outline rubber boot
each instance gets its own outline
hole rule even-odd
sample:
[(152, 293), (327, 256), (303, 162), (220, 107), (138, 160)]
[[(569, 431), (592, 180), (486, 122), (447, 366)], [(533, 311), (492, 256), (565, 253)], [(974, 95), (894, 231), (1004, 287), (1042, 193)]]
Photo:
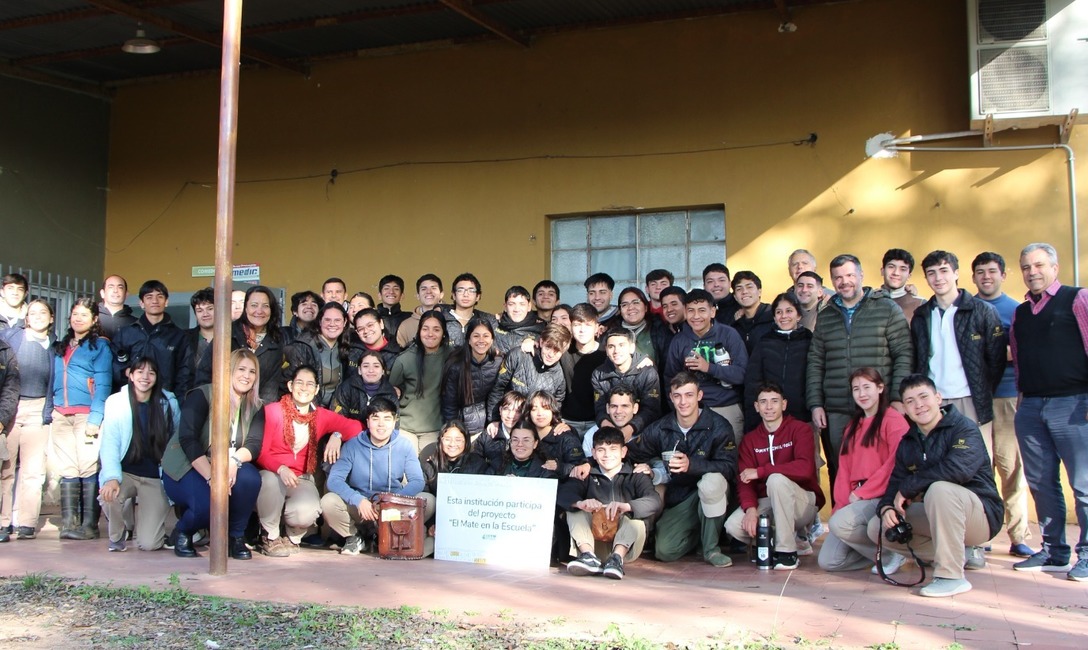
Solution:
[(62, 478), (59, 485), (60, 489), (61, 523), (59, 538), (64, 539), (83, 539), (80, 535), (82, 522), (81, 511), (81, 491), (82, 485), (79, 478)]
[(100, 538), (99, 523), (101, 516), (101, 506), (99, 500), (97, 476), (81, 479), (82, 483), (82, 525), (83, 539), (96, 539)]

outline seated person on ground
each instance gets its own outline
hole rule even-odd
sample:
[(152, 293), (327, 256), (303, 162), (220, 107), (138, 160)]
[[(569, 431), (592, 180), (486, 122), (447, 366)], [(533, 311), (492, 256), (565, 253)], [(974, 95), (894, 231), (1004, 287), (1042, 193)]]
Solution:
[[(299, 541), (321, 513), (320, 498), (314, 476), (319, 464), (319, 442), (329, 435), (323, 456), (325, 462), (334, 463), (339, 457), (342, 441), (357, 437), (363, 428), (358, 421), (316, 405), (315, 400), (318, 391), (317, 372), (312, 366), (303, 365), (296, 368), (288, 387), (289, 393), (276, 402), (265, 406), (265, 430), (260, 453), (255, 463), (260, 472), (261, 486), (257, 502), (257, 512), (264, 532), (260, 550), (267, 556), (284, 557), (299, 552)], [(286, 534), (281, 536), (281, 520)]]
[[(647, 537), (649, 521), (659, 513), (663, 504), (647, 475), (633, 471), (632, 466), (624, 461), (627, 451), (623, 434), (613, 427), (602, 427), (594, 433), (593, 466), (587, 479), (568, 480), (561, 486), (557, 497), (558, 505), (567, 512), (566, 519), (572, 541), (577, 549), (577, 558), (568, 563), (567, 570), (574, 575), (588, 575), (601, 574), (613, 579), (622, 579), (624, 575), (624, 563), (638, 559)], [(602, 517), (618, 524), (612, 539), (604, 542), (609, 546), (610, 552), (603, 566), (595, 552), (593, 521)]]
[(368, 407), (367, 416), (367, 431), (344, 444), (339, 459), (330, 469), (327, 481), (328, 492), (321, 498), (321, 509), (326, 523), (331, 530), (347, 539), (340, 552), (345, 555), (356, 555), (367, 550), (377, 535), (378, 510), (371, 500), (375, 495), (384, 492), (407, 496), (420, 496), (426, 500), (426, 520), (434, 516), (435, 496), (424, 493), (424, 478), (414, 441), (402, 436), (397, 428), (397, 405), (387, 398), (375, 398)]
[[(931, 379), (915, 373), (902, 380), (900, 394), (912, 426), (900, 441), (891, 477), (876, 516), (869, 521), (869, 538), (901, 553), (912, 552), (920, 559), (933, 564), (933, 580), (919, 591), (920, 596), (949, 597), (969, 591), (973, 586), (965, 578), (966, 546), (983, 546), (999, 531), (1003, 522), (1004, 506), (996, 488), (992, 467), (978, 425), (961, 414), (952, 406), (941, 408), (942, 398)], [(913, 538), (909, 546), (888, 541), (884, 532), (896, 526), (902, 518), (913, 527)]]
[[(759, 515), (769, 514), (775, 530), (773, 566), (777, 571), (798, 568), (798, 550), (811, 554), (812, 550), (807, 541), (807, 533), (824, 502), (824, 496), (819, 485), (815, 460), (815, 444), (810, 425), (785, 414), (787, 403), (780, 386), (766, 382), (757, 392), (756, 407), (762, 422), (742, 439), (739, 451), (737, 490), (741, 506), (728, 519), (725, 526), (728, 533), (741, 542), (750, 543), (756, 536)], [(798, 538), (806, 540), (800, 548)]]

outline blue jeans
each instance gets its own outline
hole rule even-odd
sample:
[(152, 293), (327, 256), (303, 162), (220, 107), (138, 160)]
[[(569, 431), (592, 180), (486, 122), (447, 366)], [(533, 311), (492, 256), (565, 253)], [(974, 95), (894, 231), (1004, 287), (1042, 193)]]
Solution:
[[(185, 506), (185, 512), (178, 521), (176, 529), (189, 535), (198, 530), (208, 528), (210, 523), (210, 487), (204, 478), (195, 470), (191, 469), (177, 482), (164, 472), (162, 478), (163, 487), (172, 502)], [(230, 537), (240, 537), (244, 535), (249, 518), (254, 511), (261, 485), (261, 480), (258, 470), (250, 463), (243, 463), (237, 473), (236, 481), (229, 496), (228, 533)]]
[(1060, 483), (1060, 465), (1064, 462), (1068, 480), (1073, 491), (1075, 512), (1080, 529), (1080, 534), (1076, 546), (1077, 556), (1088, 557), (1088, 393), (1064, 397), (1024, 397), (1015, 417), (1015, 428), (1023, 462), (1025, 476), (1034, 500), (1045, 549), (1055, 560), (1067, 560), (1070, 556), (1070, 548), (1065, 537), (1066, 504)]

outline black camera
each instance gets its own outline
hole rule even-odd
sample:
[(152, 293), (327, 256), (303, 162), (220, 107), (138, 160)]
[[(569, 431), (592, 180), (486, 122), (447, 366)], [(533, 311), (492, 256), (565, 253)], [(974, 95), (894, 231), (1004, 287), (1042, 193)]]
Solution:
[(911, 541), (913, 533), (912, 530), (912, 525), (899, 515), (898, 522), (894, 527), (888, 528), (885, 532), (885, 537), (888, 542), (899, 544), (907, 544)]

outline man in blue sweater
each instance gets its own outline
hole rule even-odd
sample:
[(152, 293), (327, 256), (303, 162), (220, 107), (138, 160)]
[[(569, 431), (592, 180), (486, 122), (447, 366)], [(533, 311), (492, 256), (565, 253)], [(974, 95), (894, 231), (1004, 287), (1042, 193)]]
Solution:
[(402, 437), (397, 427), (397, 405), (388, 398), (378, 397), (371, 401), (367, 409), (367, 431), (343, 444), (340, 457), (329, 472), (326, 484), (328, 491), (321, 499), (322, 512), (329, 528), (347, 539), (340, 552), (345, 555), (356, 555), (367, 550), (367, 542), (375, 537), (379, 513), (371, 499), (375, 494), (387, 492), (405, 496), (423, 496), (427, 503), (425, 521), (432, 517), (435, 509), (433, 496), (420, 494), (424, 488), (424, 478), (414, 442)]

